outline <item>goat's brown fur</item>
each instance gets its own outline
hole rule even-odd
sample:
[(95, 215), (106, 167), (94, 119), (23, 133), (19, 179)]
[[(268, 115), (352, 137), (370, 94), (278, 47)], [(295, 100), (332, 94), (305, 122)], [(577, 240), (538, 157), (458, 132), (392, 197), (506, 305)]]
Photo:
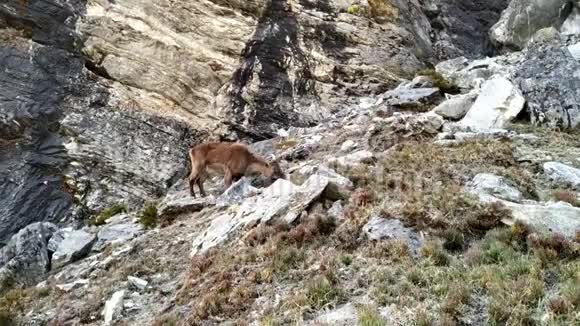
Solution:
[(232, 182), (238, 180), (249, 172), (258, 172), (270, 178), (276, 179), (285, 177), (280, 167), (276, 161), (268, 162), (266, 160), (251, 152), (247, 146), (241, 143), (217, 142), (219, 143), (207, 143), (196, 146), (190, 149), (189, 153), (191, 161), (191, 173), (189, 177), (189, 184), (190, 194), (195, 198), (194, 185), (197, 184), (202, 196), (206, 196), (203, 186), (204, 181), (207, 179), (207, 169), (221, 171), (224, 175), (224, 185), (226, 189), (231, 186)]

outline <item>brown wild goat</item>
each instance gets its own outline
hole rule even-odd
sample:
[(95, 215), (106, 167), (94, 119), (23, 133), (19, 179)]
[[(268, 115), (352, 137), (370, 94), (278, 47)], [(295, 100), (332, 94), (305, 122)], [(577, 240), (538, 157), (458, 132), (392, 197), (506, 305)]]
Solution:
[(207, 177), (207, 169), (216, 170), (220, 170), (224, 175), (224, 184), (226, 190), (231, 185), (233, 181), (237, 181), (248, 172), (258, 172), (273, 179), (285, 178), (284, 174), (276, 161), (269, 162), (253, 153), (250, 150), (246, 145), (239, 143), (217, 142), (219, 143), (207, 143), (196, 146), (190, 149), (189, 153), (191, 161), (191, 173), (189, 177), (189, 187), (191, 196), (195, 197), (194, 184), (198, 185), (201, 196), (206, 196), (203, 186), (204, 181)]

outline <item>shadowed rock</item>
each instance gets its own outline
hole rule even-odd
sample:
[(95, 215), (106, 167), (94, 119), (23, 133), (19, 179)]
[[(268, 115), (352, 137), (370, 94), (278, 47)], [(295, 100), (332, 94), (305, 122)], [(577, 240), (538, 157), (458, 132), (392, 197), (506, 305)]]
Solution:
[(43, 280), (50, 267), (50, 261), (47, 248), (48, 242), (52, 235), (57, 229), (54, 224), (45, 222), (37, 222), (29, 225), (21, 230), (11, 238), (7, 245), (0, 249), (0, 291), (4, 291), (5, 287), (9, 287), (17, 285), (26, 286), (32, 286)]

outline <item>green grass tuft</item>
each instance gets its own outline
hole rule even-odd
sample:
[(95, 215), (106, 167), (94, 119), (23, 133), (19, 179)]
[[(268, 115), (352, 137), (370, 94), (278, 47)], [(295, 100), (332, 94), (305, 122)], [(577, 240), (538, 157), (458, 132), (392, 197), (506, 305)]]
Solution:
[(147, 204), (141, 213), (140, 218), (139, 217), (140, 222), (145, 228), (149, 229), (153, 228), (157, 225), (158, 221), (158, 215), (157, 206), (154, 204), (149, 203), (151, 204)]
[(108, 208), (104, 210), (92, 220), (92, 224), (97, 226), (105, 224), (107, 219), (108, 219), (115, 215), (122, 213), (126, 213), (128, 210), (126, 205), (121, 203), (117, 203), (119, 204), (115, 204)]
[(365, 305), (358, 308), (358, 326), (385, 326), (387, 325), (386, 321), (382, 318), (377, 310), (374, 306)]

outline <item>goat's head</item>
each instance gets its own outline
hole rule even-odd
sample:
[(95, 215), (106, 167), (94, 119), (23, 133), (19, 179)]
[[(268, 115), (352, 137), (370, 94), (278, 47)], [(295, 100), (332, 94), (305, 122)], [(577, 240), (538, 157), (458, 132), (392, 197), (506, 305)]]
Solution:
[(269, 159), (268, 165), (272, 172), (270, 177), (274, 180), (277, 179), (286, 179), (286, 177), (278, 162), (275, 155), (273, 154), (272, 153)]

